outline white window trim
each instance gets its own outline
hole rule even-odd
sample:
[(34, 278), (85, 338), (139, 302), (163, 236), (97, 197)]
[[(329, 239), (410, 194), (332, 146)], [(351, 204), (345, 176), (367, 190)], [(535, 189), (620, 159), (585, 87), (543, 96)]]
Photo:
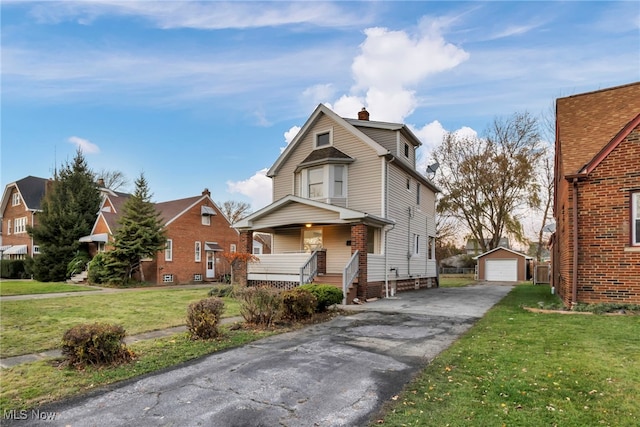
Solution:
[(20, 194), (16, 192), (12, 194), (12, 206), (16, 206), (20, 205), (21, 199)]
[(173, 251), (172, 239), (167, 239), (165, 249), (165, 261), (172, 261), (172, 249)]
[(163, 283), (172, 283), (174, 281), (173, 276), (173, 274), (163, 274)]
[[(320, 149), (329, 147), (333, 146), (333, 128), (329, 128), (329, 129), (322, 130), (315, 132), (314, 131), (313, 144), (313, 149)], [(318, 146), (317, 143), (318, 136), (327, 133), (329, 134), (329, 144), (321, 146)]]
[(231, 253), (235, 253), (237, 251), (237, 247), (236, 244), (230, 244), (230, 251)]
[(640, 247), (640, 238), (636, 238), (639, 232), (638, 227), (640, 227), (638, 223), (640, 219), (640, 192), (636, 192), (631, 194), (631, 245), (635, 247)]
[[(343, 199), (347, 198), (348, 192), (348, 165), (341, 163), (333, 163), (307, 168), (301, 171), (301, 183), (302, 197), (303, 197), (315, 200), (338, 199)], [(310, 198), (309, 189), (309, 171), (317, 169), (322, 169), (322, 183), (323, 195), (319, 197)], [(343, 171), (342, 178), (342, 182), (343, 194), (337, 196), (334, 192), (335, 186), (335, 166), (341, 166)]]
[(201, 215), (201, 221), (202, 225), (209, 226), (211, 225), (211, 216), (209, 215)]
[(195, 262), (201, 262), (202, 256), (201, 258), (202, 252), (201, 248), (202, 250), (201, 242), (199, 241), (195, 241), (194, 250), (195, 253), (194, 254)]
[(12, 233), (12, 221), (13, 220), (9, 219), (7, 221), (7, 235), (11, 235)]
[(14, 234), (22, 234), (27, 232), (26, 228), (27, 224), (27, 217), (22, 217), (20, 218), (16, 218), (14, 221), (14, 231), (13, 229)]

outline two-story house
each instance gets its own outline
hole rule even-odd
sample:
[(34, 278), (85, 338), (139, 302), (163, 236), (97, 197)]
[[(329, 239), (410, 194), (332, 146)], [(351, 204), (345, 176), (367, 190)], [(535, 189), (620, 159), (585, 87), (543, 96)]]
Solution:
[(27, 232), (27, 226), (35, 226), (37, 222), (37, 213), (41, 211), (41, 201), (44, 197), (49, 180), (32, 176), (28, 176), (6, 185), (2, 198), (0, 212), (2, 224), (2, 234), (0, 242), (0, 250), (3, 258), (14, 259), (24, 259), (38, 254), (38, 245)]
[[(145, 280), (154, 283), (174, 284), (217, 280), (223, 275), (230, 273), (228, 262), (219, 255), (223, 252), (236, 252), (238, 244), (238, 232), (232, 228), (228, 220), (213, 201), (209, 192), (206, 188), (201, 195), (187, 198), (158, 203), (154, 204), (160, 215), (166, 231), (167, 243), (165, 250), (161, 251), (155, 258), (144, 260), (142, 264)], [(118, 220), (129, 194), (103, 189), (104, 197), (90, 236), (81, 237), (80, 241), (88, 244), (92, 255), (99, 251), (109, 250), (109, 242), (118, 226)]]
[(267, 172), (273, 183), (273, 203), (233, 225), (240, 231), (240, 251), (251, 253), (253, 231), (272, 234), (271, 254), (258, 256), (260, 262), (250, 262), (241, 276), (249, 285), (264, 284), (287, 288), (314, 281), (323, 283), (336, 280), (347, 294), (352, 287), (360, 299), (388, 296), (398, 291), (438, 285), (435, 255), (435, 195), (438, 188), (416, 169), (416, 149), (422, 144), (405, 124), (370, 121), (368, 112), (364, 109), (358, 113), (358, 119), (342, 118), (322, 104), (317, 107), (296, 136)]
[(556, 138), (554, 216), (557, 229), (552, 237), (552, 284), (566, 306), (571, 306), (577, 303), (615, 303), (640, 304), (640, 82), (561, 98), (556, 101)]

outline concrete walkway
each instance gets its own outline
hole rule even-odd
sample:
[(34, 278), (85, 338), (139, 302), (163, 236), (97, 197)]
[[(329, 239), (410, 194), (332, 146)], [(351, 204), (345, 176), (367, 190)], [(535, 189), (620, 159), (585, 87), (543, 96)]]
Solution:
[[(53, 414), (54, 418), (46, 423), (52, 426), (218, 426), (229, 427), (288, 426), (366, 426), (383, 406), (437, 355), (453, 342), (511, 290), (513, 286), (477, 285), (460, 288), (439, 288), (401, 293), (397, 297), (346, 308), (354, 311), (353, 315), (337, 317), (330, 321), (295, 331), (266, 338), (238, 348), (213, 354), (173, 368), (100, 389), (90, 394), (38, 409), (44, 413)], [(43, 425), (37, 418), (15, 422), (20, 425)]]

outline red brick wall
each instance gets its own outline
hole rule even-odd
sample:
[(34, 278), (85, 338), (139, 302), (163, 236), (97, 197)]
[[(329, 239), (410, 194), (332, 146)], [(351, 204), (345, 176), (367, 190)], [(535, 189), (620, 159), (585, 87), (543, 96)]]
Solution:
[[(592, 172), (587, 179), (578, 183), (578, 264), (577, 301), (583, 303), (600, 303), (607, 302), (640, 304), (640, 248), (630, 248), (630, 224), (631, 189), (640, 189), (640, 169), (637, 161), (640, 157), (640, 128), (636, 127)], [(573, 235), (572, 208), (565, 208), (565, 219), (558, 226), (564, 230), (563, 239), (559, 242), (560, 276), (557, 287), (558, 293), (567, 305), (571, 300)], [(569, 199), (566, 206), (573, 207), (572, 192), (569, 186)]]
[[(173, 246), (172, 261), (166, 261), (164, 251), (160, 251), (157, 255), (157, 265), (153, 277), (146, 277), (147, 281), (162, 283), (164, 274), (173, 274), (174, 283), (187, 283), (192, 282), (195, 274), (201, 274), (206, 281), (206, 261), (205, 242), (217, 242), (225, 252), (229, 252), (231, 244), (239, 245), (239, 239), (237, 231), (233, 229), (217, 208), (210, 201), (206, 200), (197, 204), (177, 218), (167, 226), (167, 238), (172, 240)], [(228, 262), (216, 251), (215, 273), (216, 277), (230, 272)], [(213, 208), (218, 214), (211, 217), (211, 225), (202, 225), (201, 216), (201, 208), (204, 204)], [(195, 262), (195, 241), (201, 241), (201, 262)]]
[[(27, 255), (32, 256), (31, 238), (27, 232), (15, 234), (15, 220), (18, 218), (26, 218), (27, 224), (29, 226), (33, 226), (33, 222), (37, 214), (33, 215), (30, 211), (26, 210), (25, 204), (21, 199), (20, 205), (12, 206), (12, 195), (18, 191), (14, 186), (9, 196), (6, 208), (3, 214), (2, 225), (2, 245), (27, 245), (28, 251)], [(9, 234), (8, 221), (11, 220), (11, 229)]]
[(368, 297), (367, 286), (367, 226), (364, 224), (356, 224), (351, 226), (351, 254), (355, 253), (356, 250), (359, 251), (358, 259), (359, 267), (357, 293), (358, 298), (365, 299)]

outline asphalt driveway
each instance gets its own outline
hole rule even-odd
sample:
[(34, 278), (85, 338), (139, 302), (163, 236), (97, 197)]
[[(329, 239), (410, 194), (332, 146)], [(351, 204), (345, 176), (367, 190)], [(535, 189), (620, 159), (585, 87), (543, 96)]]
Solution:
[(483, 284), (461, 288), (438, 288), (403, 293), (394, 298), (348, 307), (355, 314), (338, 317), (328, 322), (261, 340), (240, 348), (211, 355), (173, 369), (150, 375), (95, 392), (91, 395), (46, 408), (41, 411), (55, 411), (55, 419), (46, 422), (32, 419), (21, 421), (19, 425), (102, 426), (257, 426), (364, 426), (379, 411), (383, 403), (402, 390), (403, 386), (430, 361), (512, 289), (510, 285)]

